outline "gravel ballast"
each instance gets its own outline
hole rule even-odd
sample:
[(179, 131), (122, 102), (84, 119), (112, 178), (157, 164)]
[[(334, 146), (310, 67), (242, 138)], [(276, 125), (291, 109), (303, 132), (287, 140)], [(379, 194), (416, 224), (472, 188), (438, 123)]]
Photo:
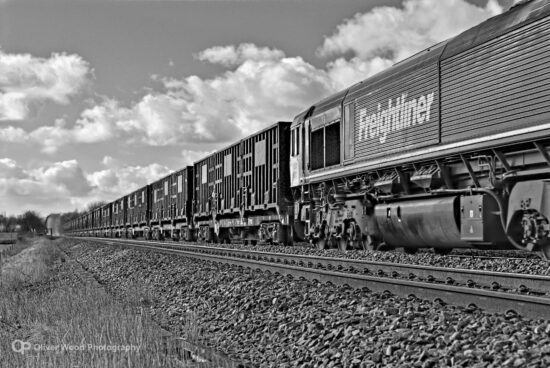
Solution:
[(186, 336), (191, 325), (198, 330), (203, 345), (211, 346), (237, 360), (253, 366), (272, 367), (308, 367), (315, 366), (338, 367), (432, 367), (440, 366), (467, 367), (546, 367), (550, 365), (550, 321), (524, 319), (515, 315), (496, 315), (410, 298), (400, 298), (387, 294), (337, 287), (188, 258), (110, 247), (68, 239), (62, 247), (77, 260), (114, 294), (148, 291), (143, 300), (143, 308), (148, 308), (158, 322), (178, 334)]
[[(456, 251), (451, 255), (439, 255), (429, 251), (422, 250), (415, 254), (408, 254), (398, 250), (388, 251), (349, 250), (345, 252), (334, 249), (319, 250), (313, 247), (299, 246), (294, 247), (271, 245), (260, 245), (256, 246), (236, 244), (218, 244), (214, 246), (219, 247), (267, 252), (341, 258), (385, 262), (433, 266), (451, 268), (459, 268), (538, 275), (550, 275), (550, 266), (549, 262), (536, 257), (532, 253), (515, 251), (479, 251), (475, 250), (467, 251)], [(508, 254), (509, 258), (485, 258), (483, 257)]]

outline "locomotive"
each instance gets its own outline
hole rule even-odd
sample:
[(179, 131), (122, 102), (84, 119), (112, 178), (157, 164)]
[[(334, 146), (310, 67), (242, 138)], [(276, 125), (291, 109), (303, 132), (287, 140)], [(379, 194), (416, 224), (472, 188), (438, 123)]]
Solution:
[(402, 247), (410, 253), (422, 248), (433, 248), (444, 255), (454, 248), (517, 249), (539, 252), (550, 259), (550, 96), (550, 0), (532, 0), (519, 3), (506, 12), (416, 54), (375, 75), (306, 108), (290, 122), (279, 122), (208, 156), (185, 168), (112, 203), (96, 213), (87, 214), (65, 225), (68, 232), (99, 235), (138, 236), (221, 242), (240, 240), (254, 244), (259, 241), (286, 244), (295, 241), (309, 241), (321, 249), (327, 247), (371, 249)]

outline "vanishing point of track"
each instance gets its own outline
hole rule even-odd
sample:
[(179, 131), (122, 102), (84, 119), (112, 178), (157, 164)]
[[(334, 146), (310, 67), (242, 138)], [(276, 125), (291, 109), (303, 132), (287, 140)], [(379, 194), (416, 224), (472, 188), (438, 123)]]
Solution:
[(323, 282), (329, 282), (336, 285), (348, 285), (354, 288), (365, 288), (378, 292), (388, 291), (395, 295), (407, 297), (413, 295), (421, 299), (436, 300), (453, 305), (470, 307), (474, 306), (490, 312), (505, 313), (512, 311), (526, 317), (550, 319), (550, 277), (544, 276), (415, 265), (290, 254), (274, 253), (168, 242), (154, 242), (138, 240), (102, 238), (80, 238), (97, 242), (190, 257), (205, 260), (229, 264)]

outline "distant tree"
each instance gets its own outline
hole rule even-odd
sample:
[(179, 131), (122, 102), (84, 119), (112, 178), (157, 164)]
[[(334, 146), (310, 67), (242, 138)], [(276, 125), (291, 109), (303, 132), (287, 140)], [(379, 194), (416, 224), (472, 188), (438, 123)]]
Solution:
[(41, 232), (45, 231), (45, 227), (44, 218), (43, 218), (35, 212), (31, 210), (27, 211), (17, 219), (22, 231), (25, 232)]
[(15, 231), (16, 226), (19, 224), (19, 219), (16, 217), (12, 215), (10, 215), (6, 220), (6, 230), (7, 232), (11, 232)]
[(96, 201), (88, 204), (86, 208), (86, 212), (92, 211), (98, 208), (102, 207), (108, 203), (104, 201)]
[(61, 222), (62, 224), (71, 220), (78, 218), (82, 213), (75, 209), (74, 211), (70, 212), (62, 213), (61, 216)]

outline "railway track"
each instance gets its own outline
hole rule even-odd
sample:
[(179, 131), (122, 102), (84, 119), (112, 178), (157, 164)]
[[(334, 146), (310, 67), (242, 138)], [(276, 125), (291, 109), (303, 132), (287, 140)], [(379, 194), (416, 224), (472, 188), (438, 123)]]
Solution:
[(365, 288), (378, 292), (390, 292), (396, 295), (407, 297), (412, 295), (416, 297), (469, 308), (479, 308), (490, 312), (505, 313), (516, 313), (526, 317), (550, 319), (550, 277), (546, 276), (530, 275), (403, 264), (301, 255), (274, 253), (167, 242), (153, 242), (138, 240), (94, 238), (80, 238), (111, 245), (126, 246), (134, 248), (184, 256), (256, 269), (339, 285), (348, 285), (354, 288)]

